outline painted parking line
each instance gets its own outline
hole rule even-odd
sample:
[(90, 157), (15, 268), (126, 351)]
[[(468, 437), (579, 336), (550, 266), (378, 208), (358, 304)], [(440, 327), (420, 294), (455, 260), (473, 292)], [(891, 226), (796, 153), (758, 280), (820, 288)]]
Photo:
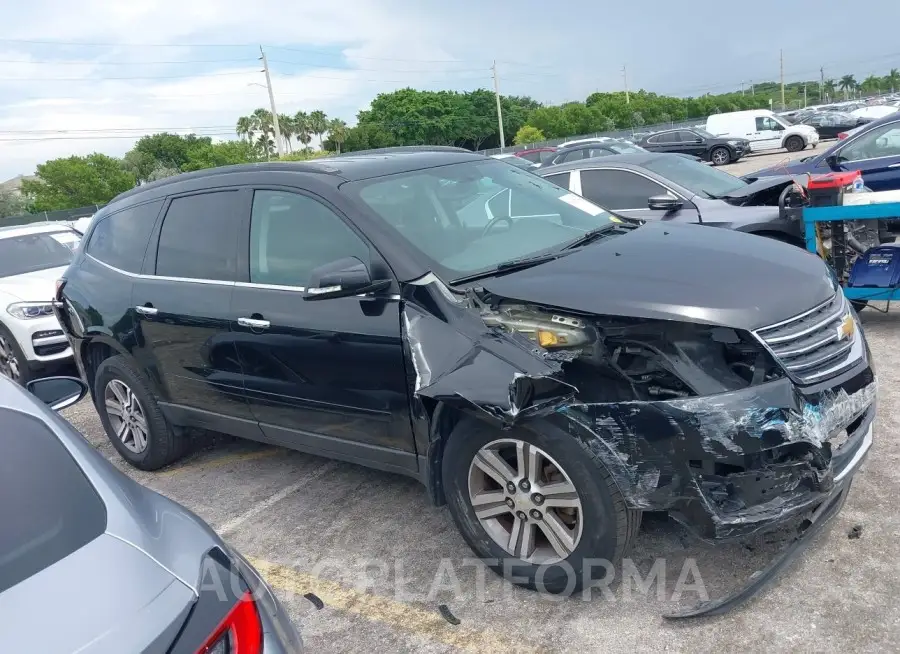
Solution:
[(173, 477), (188, 472), (204, 472), (226, 466), (231, 464), (273, 457), (284, 453), (288, 450), (276, 447), (270, 448), (229, 454), (202, 461), (194, 465), (189, 461), (180, 466), (155, 473), (155, 477)]
[(366, 619), (378, 622), (399, 630), (466, 651), (481, 653), (485, 652), (522, 653), (540, 652), (546, 650), (506, 638), (499, 634), (463, 625), (450, 625), (439, 613), (377, 595), (367, 593), (278, 564), (250, 557), (250, 561), (273, 588), (299, 595), (312, 592), (321, 599), (326, 606), (358, 615)]

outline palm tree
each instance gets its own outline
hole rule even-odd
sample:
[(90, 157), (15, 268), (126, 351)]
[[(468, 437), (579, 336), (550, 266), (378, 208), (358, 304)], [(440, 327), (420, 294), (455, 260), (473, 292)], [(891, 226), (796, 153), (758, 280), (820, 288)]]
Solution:
[(305, 111), (298, 111), (294, 117), (294, 133), (298, 141), (306, 148), (311, 140), (310, 117)]
[(886, 87), (890, 88), (892, 93), (897, 89), (900, 88), (900, 72), (897, 68), (892, 68), (889, 73), (884, 79), (885, 85)]
[(289, 151), (292, 152), (292, 140), (295, 133), (294, 119), (290, 116), (285, 114), (279, 114), (278, 118), (281, 135), (287, 146)]
[(309, 131), (316, 135), (321, 149), (323, 141), (323, 136), (328, 129), (328, 120), (324, 111), (316, 110), (309, 113)]
[(236, 133), (241, 139), (245, 138), (249, 141), (252, 141), (253, 135), (253, 122), (250, 116), (243, 116), (238, 119), (236, 126)]
[(348, 128), (346, 122), (339, 118), (335, 118), (328, 122), (328, 130), (330, 135), (330, 139), (335, 145), (337, 154), (340, 154), (342, 145), (346, 140)]
[(834, 96), (836, 88), (836, 83), (834, 79), (829, 79), (824, 81), (824, 92), (828, 101), (832, 100)]
[(839, 83), (839, 87), (844, 93), (845, 100), (849, 99), (848, 98), (848, 91), (854, 91), (858, 85), (853, 74), (849, 74), (842, 77)]
[(881, 79), (873, 75), (869, 75), (866, 79), (864, 79), (860, 86), (863, 91), (870, 92), (879, 92), (881, 84)]

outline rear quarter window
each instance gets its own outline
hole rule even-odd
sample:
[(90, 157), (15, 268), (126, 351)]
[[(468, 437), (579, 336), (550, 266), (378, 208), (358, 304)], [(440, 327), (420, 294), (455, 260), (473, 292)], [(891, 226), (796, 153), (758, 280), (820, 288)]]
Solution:
[(0, 542), (0, 594), (63, 559), (104, 533), (107, 520), (106, 508), (87, 478), (52, 430), (35, 417), (0, 407)]
[(121, 270), (134, 273), (140, 272), (150, 236), (163, 203), (162, 199), (124, 209), (101, 218), (92, 231), (85, 252), (98, 260)]

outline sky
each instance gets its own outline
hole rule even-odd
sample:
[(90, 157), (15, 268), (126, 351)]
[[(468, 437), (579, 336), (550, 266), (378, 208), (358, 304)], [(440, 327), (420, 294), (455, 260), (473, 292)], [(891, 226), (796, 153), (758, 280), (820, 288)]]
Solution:
[(237, 118), (269, 103), (259, 57), (261, 44), (269, 61), (278, 113), (320, 110), (351, 123), (378, 93), (404, 88), (469, 90), (492, 87), (490, 67), (496, 59), (501, 94), (526, 95), (546, 104), (583, 99), (592, 92), (623, 90), (625, 66), (629, 86), (678, 96), (738, 90), (743, 82), (779, 79), (779, 51), (783, 49), (785, 80), (817, 79), (822, 65), (827, 79), (853, 72), (859, 80), (900, 66), (896, 30), (900, 20), (900, 1), (868, 0), (864, 13), (856, 14), (846, 0), (817, 0), (811, 3), (758, 0), (753, 3), (692, 0), (689, 5), (652, 0), (613, 3), (579, 0), (555, 4), (540, 0), (345, 0), (315, 3), (308, 0), (114, 0), (29, 0), (4, 3), (0, 25), (0, 182), (19, 174), (32, 174), (37, 164), (53, 158), (96, 151), (119, 157), (143, 134), (165, 131), (206, 134), (219, 139), (233, 138)]

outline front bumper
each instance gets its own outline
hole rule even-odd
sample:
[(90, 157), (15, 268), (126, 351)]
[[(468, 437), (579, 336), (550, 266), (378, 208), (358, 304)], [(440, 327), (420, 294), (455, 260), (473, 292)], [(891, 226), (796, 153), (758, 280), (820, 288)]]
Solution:
[(9, 317), (4, 321), (7, 327), (20, 346), (30, 367), (39, 368), (47, 364), (65, 361), (72, 358), (72, 352), (69, 342), (58, 321), (54, 314), (29, 320), (21, 320)]
[(820, 505), (848, 484), (871, 448), (876, 407), (874, 372), (864, 358), (853, 369), (817, 387), (802, 388), (785, 378), (731, 393), (658, 402), (577, 404), (564, 408), (555, 419), (567, 421), (566, 430), (575, 435), (607, 465), (630, 508), (667, 512), (705, 541), (728, 541), (808, 519)]

